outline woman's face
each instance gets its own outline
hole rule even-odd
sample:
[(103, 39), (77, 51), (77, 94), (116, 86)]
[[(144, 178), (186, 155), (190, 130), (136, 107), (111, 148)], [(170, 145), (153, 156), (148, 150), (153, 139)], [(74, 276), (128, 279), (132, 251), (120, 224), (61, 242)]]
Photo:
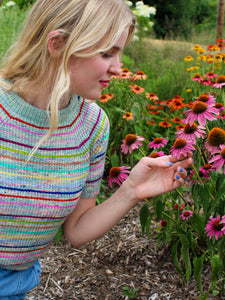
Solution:
[(121, 72), (120, 52), (123, 50), (128, 36), (128, 30), (125, 30), (112, 48), (108, 51), (92, 57), (81, 57), (71, 56), (69, 60), (68, 65), (69, 72), (71, 85), (70, 88), (70, 95), (75, 94), (87, 99), (94, 100), (98, 99), (101, 94), (103, 89), (108, 86), (110, 80), (112, 75), (118, 76)]

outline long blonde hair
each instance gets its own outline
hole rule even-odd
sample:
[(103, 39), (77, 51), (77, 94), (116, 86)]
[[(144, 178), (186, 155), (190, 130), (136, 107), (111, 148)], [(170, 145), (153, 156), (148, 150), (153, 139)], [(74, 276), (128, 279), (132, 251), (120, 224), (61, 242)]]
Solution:
[[(121, 0), (37, 0), (30, 11), (25, 21), (24, 27), (16, 42), (9, 51), (3, 63), (4, 66), (0, 73), (3, 79), (9, 80), (11, 84), (6, 86), (4, 82), (0, 81), (0, 83), (10, 90), (20, 93), (20, 88), (26, 85), (39, 82), (42, 78), (46, 78), (44, 84), (53, 83), (51, 87), (49, 104), (47, 110), (49, 114), (50, 122), (50, 128), (48, 133), (38, 144), (33, 151), (34, 152), (44, 140), (46, 140), (58, 126), (58, 111), (61, 99), (69, 91), (70, 81), (68, 74), (68, 61), (71, 55), (87, 57), (96, 55), (101, 52), (107, 51), (112, 48), (116, 41), (121, 35), (126, 28), (129, 28), (127, 43), (131, 40), (135, 27), (135, 18), (128, 6)], [(59, 31), (65, 38), (66, 42), (60, 60), (56, 60), (50, 55), (47, 45), (50, 33), (55, 30)], [(80, 52), (88, 48), (95, 49), (90, 53)], [(95, 47), (100, 42), (101, 47)]]

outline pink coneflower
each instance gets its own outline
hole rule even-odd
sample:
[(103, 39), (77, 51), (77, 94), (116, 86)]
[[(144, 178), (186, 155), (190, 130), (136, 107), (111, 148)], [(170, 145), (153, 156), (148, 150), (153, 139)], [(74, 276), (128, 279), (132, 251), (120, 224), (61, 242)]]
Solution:
[(165, 156), (164, 152), (162, 151), (158, 151), (160, 152), (154, 152), (149, 155), (149, 157), (153, 158), (162, 157), (160, 156)]
[(203, 166), (199, 168), (199, 173), (200, 177), (202, 176), (208, 178), (209, 178), (208, 174), (212, 171), (213, 171), (213, 168), (211, 164), (204, 164)]
[(187, 156), (187, 153), (191, 153), (192, 150), (195, 150), (195, 148), (193, 147), (191, 142), (187, 141), (184, 139), (179, 138), (177, 139), (176, 139), (172, 147), (171, 148), (170, 152), (172, 157), (176, 156), (178, 160), (180, 157), (182, 153), (185, 156)]
[(208, 221), (206, 226), (205, 228), (205, 232), (209, 238), (210, 240), (214, 235), (216, 240), (218, 240), (219, 237), (224, 235), (224, 232), (222, 231), (223, 227), (223, 224), (221, 224), (221, 219), (219, 214), (216, 218), (210, 217), (210, 221)]
[(168, 223), (168, 221), (166, 220), (160, 220), (160, 223), (161, 227), (166, 227)]
[(133, 134), (128, 134), (123, 141), (122, 139), (123, 144), (121, 145), (122, 153), (127, 154), (129, 152), (131, 154), (133, 150), (138, 148), (144, 144), (140, 141), (144, 141), (145, 139), (146, 138)]
[(223, 75), (221, 75), (217, 77), (216, 82), (213, 86), (213, 87), (218, 88), (222, 88), (225, 84), (225, 76)]
[(155, 138), (152, 142), (151, 142), (147, 145), (149, 146), (147, 147), (155, 149), (158, 148), (163, 147), (167, 144), (168, 140), (165, 139), (160, 137)]
[(217, 115), (219, 115), (219, 114), (218, 110), (213, 106), (215, 105), (211, 103), (207, 104), (201, 101), (198, 101), (194, 103), (191, 109), (183, 113), (187, 114), (186, 118), (182, 121), (185, 123), (189, 122), (191, 126), (196, 120), (197, 120), (199, 124), (204, 126), (206, 123), (206, 121), (207, 119), (211, 121), (217, 119)]
[(195, 103), (199, 101), (200, 101), (208, 105), (208, 104), (212, 104), (215, 105), (216, 101), (215, 102), (216, 98), (209, 94), (204, 93), (200, 95), (199, 95), (196, 101), (192, 102)]
[(195, 76), (190, 79), (194, 81), (199, 81), (199, 82), (204, 79), (199, 75), (201, 74), (195, 74)]
[(221, 223), (224, 227), (223, 226), (222, 230), (224, 233), (225, 235), (225, 214), (222, 218)]
[[(220, 153), (215, 154), (215, 156), (209, 160), (209, 163), (213, 165), (211, 166), (217, 170), (217, 171), (221, 170), (225, 163), (225, 145), (221, 145), (219, 146), (220, 150)], [(224, 170), (224, 175), (225, 173), (225, 168)]]
[(125, 181), (129, 175), (130, 171), (129, 172), (130, 167), (128, 166), (123, 166), (119, 167), (112, 167), (110, 170), (108, 178), (107, 176), (108, 184), (112, 189), (112, 186), (113, 182), (118, 183), (116, 184), (121, 185), (123, 181)]
[(186, 219), (187, 220), (193, 215), (193, 211), (188, 210), (184, 210), (181, 215), (181, 217), (184, 221)]
[(214, 79), (212, 78), (217, 77), (217, 74), (212, 72), (209, 72), (205, 74), (205, 78), (206, 77), (210, 79)]
[[(194, 170), (190, 170), (190, 172), (188, 176), (187, 175), (187, 180), (191, 182), (191, 183), (195, 183), (200, 181), (201, 178), (201, 182), (205, 182), (207, 178), (208, 179), (210, 178), (207, 172), (201, 167), (200, 169), (199, 167), (198, 175), (199, 176), (195, 178), (195, 174)], [(200, 176), (200, 180), (199, 178)]]
[(198, 125), (195, 123), (193, 123), (190, 127), (190, 123), (188, 122), (187, 122), (182, 129), (176, 132), (177, 136), (177, 138), (181, 138), (194, 143), (195, 145), (196, 141), (196, 137), (199, 138), (203, 138), (206, 133), (204, 130), (205, 128), (204, 126)]
[(222, 128), (218, 127), (215, 127), (211, 129), (208, 135), (207, 140), (205, 143), (207, 150), (213, 153), (217, 152), (215, 151), (220, 151), (219, 146), (225, 144), (225, 132)]
[(215, 103), (215, 107), (220, 113), (223, 109), (224, 111), (224, 105), (221, 103)]
[(205, 78), (201, 80), (200, 83), (202, 85), (212, 85), (212, 84), (211, 80)]

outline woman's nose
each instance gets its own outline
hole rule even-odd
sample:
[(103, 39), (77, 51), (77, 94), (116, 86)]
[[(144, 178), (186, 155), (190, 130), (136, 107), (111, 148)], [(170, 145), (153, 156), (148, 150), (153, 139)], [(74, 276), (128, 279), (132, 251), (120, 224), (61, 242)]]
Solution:
[(109, 72), (113, 74), (111, 75), (119, 76), (121, 73), (121, 62), (119, 57), (115, 57), (115, 60), (114, 58), (109, 68)]

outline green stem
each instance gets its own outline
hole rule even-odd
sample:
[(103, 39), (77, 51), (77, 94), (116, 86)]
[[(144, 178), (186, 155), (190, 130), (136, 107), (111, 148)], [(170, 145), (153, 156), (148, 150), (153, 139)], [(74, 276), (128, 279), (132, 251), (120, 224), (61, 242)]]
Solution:
[(203, 184), (203, 182), (200, 176), (199, 177), (199, 173), (194, 165), (194, 163), (192, 166), (197, 177), (201, 184)]
[(144, 152), (140, 147), (139, 150), (143, 157), (147, 156), (146, 155)]
[(207, 133), (208, 135), (209, 133), (210, 132), (207, 124), (205, 124), (206, 129)]
[(162, 212), (163, 215), (170, 219), (178, 226), (180, 226), (179, 223), (175, 222), (177, 221), (175, 220), (169, 215), (164, 212)]
[(183, 196), (179, 191), (178, 189), (175, 189), (177, 193), (182, 199), (185, 203), (187, 205), (188, 204), (186, 200)]
[(198, 144), (196, 144), (197, 148), (197, 149), (202, 160), (203, 164), (206, 164), (206, 162), (204, 157)]
[(151, 202), (147, 199), (145, 197), (144, 201), (149, 204), (151, 204)]

